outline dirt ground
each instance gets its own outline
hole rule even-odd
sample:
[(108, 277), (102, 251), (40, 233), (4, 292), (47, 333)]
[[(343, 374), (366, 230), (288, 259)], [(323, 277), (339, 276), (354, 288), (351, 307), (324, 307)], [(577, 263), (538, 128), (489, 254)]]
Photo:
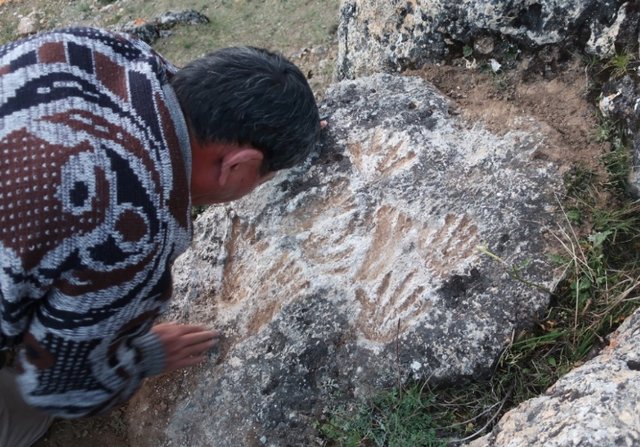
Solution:
[[(281, 51), (302, 67), (318, 97), (330, 82), (337, 51), (336, 36), (338, 0), (317, 2), (301, 0), (290, 0), (286, 9), (273, 0), (254, 2), (247, 0), (184, 1), (179, 7), (168, 0), (121, 0), (111, 3), (100, 0), (0, 0), (0, 44), (16, 37), (18, 21), (25, 16), (34, 17), (40, 30), (70, 24), (111, 25), (176, 9), (195, 8), (212, 18), (211, 23), (203, 27), (179, 27), (167, 38), (156, 42), (155, 47), (178, 65), (212, 48), (240, 43), (270, 47)], [(596, 141), (595, 132), (598, 123), (590, 93), (590, 85), (583, 62), (577, 57), (566, 59), (551, 72), (542, 69), (535, 59), (523, 57), (516, 67), (496, 73), (480, 65), (462, 59), (447, 65), (434, 65), (407, 74), (420, 76), (431, 82), (452, 100), (453, 111), (472, 125), (484, 125), (494, 133), (501, 134), (515, 130), (536, 131), (543, 134), (546, 144), (539, 150), (538, 157), (559, 162), (565, 170), (577, 163), (586, 165), (593, 170), (598, 170), (598, 159), (609, 147)], [(194, 371), (184, 371), (148, 380), (131, 402), (113, 411), (110, 415), (82, 420), (56, 422), (36, 447), (93, 447), (97, 445), (147, 447), (162, 445), (162, 431), (171, 415), (173, 403), (193, 389)]]
[(454, 102), (454, 113), (458, 113), (472, 125), (481, 123), (494, 133), (501, 135), (510, 131), (532, 131), (544, 135), (545, 143), (539, 150), (537, 157), (559, 163), (565, 170), (579, 163), (595, 171), (599, 169), (598, 159), (608, 149), (608, 145), (597, 142), (595, 134), (598, 124), (595, 108), (589, 97), (591, 84), (587, 75), (587, 69), (579, 58), (575, 57), (565, 61), (553, 74), (543, 73), (530, 57), (526, 57), (513, 69), (496, 73), (484, 68), (468, 68), (458, 61), (452, 65), (432, 65), (418, 71), (407, 73), (419, 76), (431, 82)]

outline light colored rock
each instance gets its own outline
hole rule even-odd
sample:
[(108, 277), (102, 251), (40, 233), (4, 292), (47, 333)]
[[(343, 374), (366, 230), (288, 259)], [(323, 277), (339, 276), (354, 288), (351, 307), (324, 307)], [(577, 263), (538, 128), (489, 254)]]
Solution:
[(36, 26), (36, 21), (31, 16), (25, 16), (20, 19), (17, 29), (17, 34), (20, 36), (25, 36), (33, 34), (37, 31)]
[(468, 447), (527, 447), (534, 446), (557, 447), (579, 447), (625, 446), (632, 447), (640, 445), (640, 310), (633, 314), (611, 338), (610, 345), (599, 356), (564, 376), (542, 396), (525, 402), (505, 415), (491, 434), (469, 444)]
[(614, 56), (616, 52), (615, 44), (623, 24), (627, 18), (627, 11), (629, 4), (625, 3), (619, 10), (613, 24), (609, 26), (596, 21), (590, 23), (591, 30), (590, 37), (586, 44), (585, 49), (588, 54), (596, 55), (601, 58), (608, 58)]
[(514, 0), (407, 0), (402, 2), (383, 0), (343, 0), (339, 30), (339, 51), (336, 75), (338, 79), (351, 78), (379, 72), (394, 72), (422, 66), (428, 62), (440, 61), (448, 56), (451, 50), (466, 45), (475, 45), (475, 39), (486, 39), (486, 34), (496, 35), (529, 48), (561, 43), (565, 45), (575, 42), (581, 48), (587, 44), (579, 39), (588, 39), (588, 50), (601, 57), (608, 57), (626, 20), (637, 21), (638, 13), (628, 14), (622, 0)]
[[(510, 133), (500, 137), (448, 115), (448, 101), (429, 84), (416, 78), (381, 75), (335, 85), (327, 93), (321, 113), (330, 117), (325, 137), (312, 165), (280, 175), (247, 198), (233, 204), (209, 209), (196, 221), (194, 247), (174, 265), (175, 298), (170, 317), (220, 328), (226, 334), (218, 353), (190, 379), (190, 393), (164, 391), (165, 399), (173, 398), (165, 440), (153, 445), (201, 446), (259, 445), (264, 437), (271, 446), (314, 445), (315, 423), (335, 396), (364, 396), (408, 378), (450, 378), (480, 374), (490, 369), (514, 330), (546, 312), (549, 294), (511, 278), (503, 266), (477, 249), (485, 245), (528, 280), (550, 289), (557, 280), (544, 255), (548, 247), (547, 229), (554, 224), (554, 194), (562, 189), (557, 167), (534, 156), (543, 138), (536, 134)], [(138, 417), (135, 404), (128, 410)]]

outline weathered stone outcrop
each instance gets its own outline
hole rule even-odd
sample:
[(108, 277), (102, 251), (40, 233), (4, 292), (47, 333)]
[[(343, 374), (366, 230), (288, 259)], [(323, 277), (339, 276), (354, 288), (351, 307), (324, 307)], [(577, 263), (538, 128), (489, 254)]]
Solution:
[(622, 125), (627, 137), (632, 143), (631, 169), (629, 177), (629, 184), (631, 191), (636, 197), (640, 197), (640, 87), (638, 84), (638, 72), (626, 74), (621, 79), (613, 79), (607, 82), (604, 86), (598, 102), (599, 108), (604, 117), (605, 117), (618, 125)]
[(531, 446), (564, 447), (640, 446), (640, 310), (633, 314), (611, 338), (610, 344), (600, 355), (563, 377), (542, 396), (525, 402), (505, 415), (491, 434), (469, 444), (469, 447), (527, 447)]
[(339, 32), (338, 79), (351, 78), (378, 72), (393, 72), (422, 66), (426, 63), (437, 62), (452, 56), (461, 57), (463, 46), (472, 47), (475, 54), (513, 57), (514, 44), (522, 48), (537, 49), (547, 45), (560, 44), (574, 47), (603, 58), (612, 56), (618, 50), (637, 47), (639, 13), (635, 3), (622, 0), (423, 0), (390, 1), (386, 0), (343, 0)]
[[(162, 444), (198, 446), (314, 446), (314, 424), (332, 399), (366, 395), (410, 377), (437, 380), (484, 374), (489, 370), (515, 329), (544, 314), (550, 296), (542, 288), (552, 288), (557, 279), (546, 260), (549, 227), (554, 226), (555, 195), (563, 186), (556, 166), (536, 156), (542, 138), (534, 134), (510, 133), (499, 137), (450, 115), (448, 100), (421, 79), (380, 75), (334, 85), (327, 93), (322, 113), (330, 116), (323, 143), (311, 166), (281, 174), (249, 197), (231, 205), (209, 209), (197, 220), (194, 248), (175, 264), (175, 298), (170, 317), (205, 323), (225, 331), (219, 351), (199, 370), (192, 371), (190, 394), (163, 392), (174, 397)], [(510, 267), (541, 288), (532, 287), (509, 276)], [(504, 264), (478, 250), (482, 245), (503, 260)], [(143, 413), (131, 405), (132, 414)]]

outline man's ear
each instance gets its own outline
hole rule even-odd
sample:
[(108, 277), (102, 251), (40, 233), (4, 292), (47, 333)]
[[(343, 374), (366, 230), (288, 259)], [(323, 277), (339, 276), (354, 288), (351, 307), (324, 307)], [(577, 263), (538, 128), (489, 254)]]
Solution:
[(233, 171), (242, 168), (254, 168), (259, 170), (264, 158), (263, 152), (253, 148), (242, 148), (227, 153), (223, 156), (219, 178), (219, 184), (221, 187), (226, 185)]

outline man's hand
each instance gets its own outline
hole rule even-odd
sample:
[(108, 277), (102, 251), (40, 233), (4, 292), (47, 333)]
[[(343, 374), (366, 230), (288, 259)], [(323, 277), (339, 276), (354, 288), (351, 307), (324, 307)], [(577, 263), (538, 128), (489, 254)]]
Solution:
[(206, 352), (218, 343), (220, 335), (217, 331), (212, 331), (203, 326), (195, 325), (187, 325), (175, 323), (164, 323), (153, 326), (152, 330), (159, 338), (164, 347), (166, 364), (163, 373), (170, 372), (182, 368), (192, 366), (204, 360), (204, 356)]

